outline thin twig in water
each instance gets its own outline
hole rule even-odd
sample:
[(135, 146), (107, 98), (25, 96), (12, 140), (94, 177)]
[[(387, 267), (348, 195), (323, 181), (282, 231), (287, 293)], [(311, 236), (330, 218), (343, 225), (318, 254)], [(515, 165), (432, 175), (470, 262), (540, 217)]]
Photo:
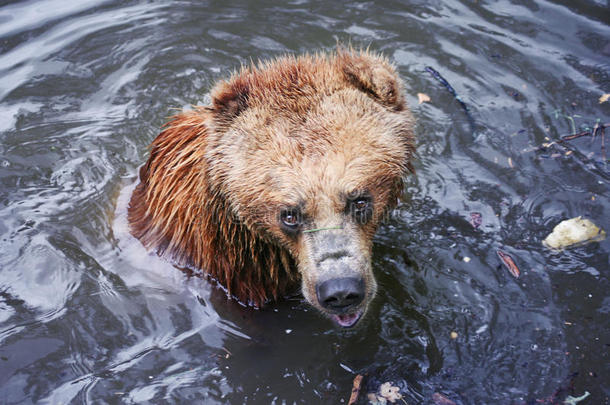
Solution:
[(570, 135), (566, 135), (561, 137), (560, 140), (556, 141), (558, 143), (560, 142), (573, 140), (581, 137), (588, 136), (592, 134), (589, 130), (578, 133), (577, 133)]
[(576, 129), (575, 122), (572, 116), (564, 115), (570, 122), (570, 123), (572, 130), (572, 134), (574, 134), (576, 133)]
[(475, 129), (475, 122), (472, 116), (468, 107), (454, 89), (444, 77), (437, 71), (433, 67), (428, 66), (424, 69), (429, 73), (445, 87), (454, 97), (459, 103), (466, 115), (472, 131), (474, 135)]
[(610, 123), (599, 125), (597, 122), (592, 131), (587, 130), (579, 133), (568, 135), (561, 136), (560, 139), (544, 144), (534, 149), (536, 151), (545, 150), (554, 145), (559, 144), (576, 139), (582, 137), (587, 136), (591, 136), (595, 137), (597, 132), (600, 132), (602, 137), (602, 144), (601, 148), (604, 162), (606, 160), (605, 156), (605, 144), (604, 140), (605, 128), (610, 127)]
[(599, 117), (596, 121), (594, 128), (593, 127), (592, 138), (591, 142), (592, 144), (595, 140), (597, 133), (600, 128), (599, 125), (600, 120)]
[(576, 126), (575, 122), (574, 117), (578, 118), (582, 117), (580, 115), (576, 115), (576, 114), (572, 116), (562, 113), (561, 110), (556, 110), (553, 112), (555, 116), (555, 119), (558, 119), (560, 116), (567, 119), (570, 123), (570, 125), (572, 129), (572, 134), (576, 134)]

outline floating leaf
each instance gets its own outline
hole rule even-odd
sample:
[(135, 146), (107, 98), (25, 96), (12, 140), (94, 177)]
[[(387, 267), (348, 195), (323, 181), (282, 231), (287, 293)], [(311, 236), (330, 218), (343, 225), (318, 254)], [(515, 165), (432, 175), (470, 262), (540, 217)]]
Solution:
[(506, 266), (511, 274), (516, 278), (520, 277), (520, 272), (514, 261), (511, 256), (501, 250), (497, 250), (497, 253), (500, 258), (505, 266)]
[(400, 389), (397, 387), (392, 385), (392, 382), (386, 382), (380, 386), (379, 395), (383, 397), (393, 404), (397, 399), (402, 399), (402, 395), (399, 393)]
[(543, 241), (544, 245), (553, 249), (562, 249), (590, 242), (604, 240), (606, 236), (606, 232), (602, 229), (598, 228), (591, 220), (581, 218), (580, 216), (563, 221), (556, 225), (551, 233)]
[(353, 405), (357, 402), (360, 390), (363, 377), (363, 376), (359, 374), (354, 378), (353, 382), (353, 386), (350, 397), (348, 403), (348, 405)]
[(421, 104), (425, 102), (430, 102), (431, 100), (431, 99), (427, 94), (423, 93), (417, 93), (418, 98), (419, 102), (419, 104)]
[(433, 400), (435, 405), (456, 405), (454, 401), (451, 400), (445, 396), (439, 393), (434, 393), (432, 397), (432, 401)]
[(610, 99), (610, 93), (605, 93), (599, 98), (599, 102), (600, 104), (606, 102)]

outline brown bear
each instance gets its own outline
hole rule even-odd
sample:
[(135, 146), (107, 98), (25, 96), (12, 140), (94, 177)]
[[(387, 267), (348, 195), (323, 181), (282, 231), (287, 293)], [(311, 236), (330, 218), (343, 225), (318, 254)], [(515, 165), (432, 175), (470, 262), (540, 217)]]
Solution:
[(401, 81), (391, 64), (383, 57), (369, 51), (339, 49), (333, 53), (286, 57), (245, 68), (215, 86), (211, 92), (212, 104), (175, 115), (153, 142), (149, 159), (140, 171), (140, 182), (132, 195), (128, 210), (129, 231), (147, 247), (170, 259), (176, 266), (202, 272), (226, 289), (228, 295), (250, 305), (259, 306), (299, 285), (306, 300), (343, 327), (351, 327), (360, 319), (376, 292), (376, 284), (371, 267), (372, 238), (384, 214), (396, 204), (406, 175), (412, 171), (411, 160), (414, 153), (413, 118), (405, 103)]

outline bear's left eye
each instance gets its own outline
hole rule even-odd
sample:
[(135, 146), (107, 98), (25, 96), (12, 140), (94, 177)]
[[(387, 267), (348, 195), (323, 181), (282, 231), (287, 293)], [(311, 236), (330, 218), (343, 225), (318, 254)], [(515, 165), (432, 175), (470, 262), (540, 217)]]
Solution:
[(297, 209), (291, 208), (293, 209), (288, 209), (282, 210), (280, 216), (280, 220), (282, 225), (289, 230), (296, 230), (301, 223), (301, 217), (300, 213)]
[(367, 199), (361, 198), (352, 202), (352, 204), (353, 207), (356, 212), (361, 212), (367, 209), (369, 204), (369, 202)]

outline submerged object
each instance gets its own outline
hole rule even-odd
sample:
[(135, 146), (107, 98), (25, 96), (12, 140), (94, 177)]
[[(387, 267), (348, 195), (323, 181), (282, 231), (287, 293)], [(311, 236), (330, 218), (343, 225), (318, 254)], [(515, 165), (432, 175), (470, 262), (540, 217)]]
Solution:
[(551, 233), (543, 241), (544, 245), (553, 249), (562, 249), (595, 241), (600, 241), (604, 240), (606, 236), (606, 232), (602, 229), (598, 227), (591, 221), (580, 216), (565, 220), (556, 225)]
[(519, 269), (510, 255), (505, 252), (501, 250), (497, 250), (497, 253), (500, 258), (511, 274), (516, 278), (520, 277), (520, 271)]

